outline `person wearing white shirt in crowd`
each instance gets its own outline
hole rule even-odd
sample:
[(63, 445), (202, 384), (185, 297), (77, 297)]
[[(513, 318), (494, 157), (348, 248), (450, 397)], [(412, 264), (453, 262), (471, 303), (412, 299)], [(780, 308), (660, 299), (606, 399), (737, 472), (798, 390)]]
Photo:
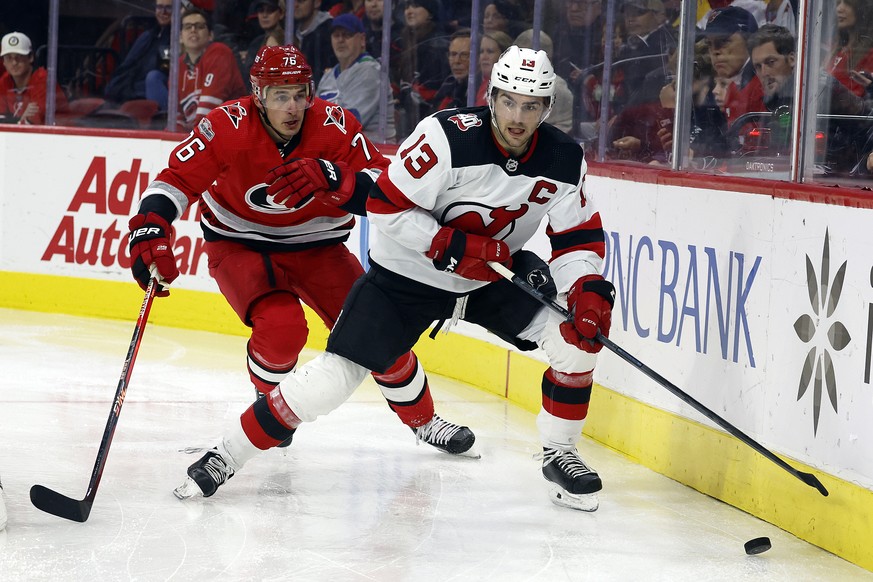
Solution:
[(325, 72), (320, 81), (316, 92), (318, 97), (337, 104), (356, 117), (363, 124), (365, 136), (374, 141), (392, 141), (395, 136), (393, 120), (393, 105), (389, 99), (387, 121), (384, 137), (379, 135), (379, 93), (381, 82), (379, 62), (366, 51), (366, 37), (362, 21), (352, 13), (338, 15), (331, 23), (331, 44), (338, 64)]

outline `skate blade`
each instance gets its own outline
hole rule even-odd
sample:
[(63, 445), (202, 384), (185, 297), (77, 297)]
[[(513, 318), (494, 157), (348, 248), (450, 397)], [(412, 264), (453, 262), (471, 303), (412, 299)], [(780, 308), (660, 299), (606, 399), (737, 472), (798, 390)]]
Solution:
[(438, 447), (432, 447), (440, 452), (454, 457), (460, 457), (474, 459), (480, 459), (481, 456), (474, 444), (470, 449), (460, 453), (452, 453), (446, 450), (442, 449)]
[(203, 447), (185, 447), (177, 450), (178, 452), (186, 454), (195, 454), (204, 453), (208, 451), (215, 446), (205, 446)]
[(481, 459), (481, 455), (475, 445), (471, 447), (471, 448), (464, 452), (453, 455), (454, 456), (469, 458), (474, 459)]
[(180, 486), (174, 489), (173, 493), (178, 499), (183, 500), (199, 495), (202, 495), (202, 490), (191, 477), (186, 477), (186, 481)]
[(557, 485), (555, 485), (550, 488), (549, 496), (552, 502), (556, 505), (582, 511), (591, 512), (596, 511), (599, 506), (598, 493), (584, 494), (572, 494)]

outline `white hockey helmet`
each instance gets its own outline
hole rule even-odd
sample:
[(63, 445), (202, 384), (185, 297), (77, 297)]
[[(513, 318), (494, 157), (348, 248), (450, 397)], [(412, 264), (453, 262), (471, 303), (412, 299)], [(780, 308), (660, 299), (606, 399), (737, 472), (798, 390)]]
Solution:
[(540, 123), (548, 116), (554, 103), (556, 76), (554, 69), (545, 51), (519, 47), (512, 45), (504, 51), (492, 68), (491, 76), (487, 95), (487, 99), (493, 115), (492, 97), (495, 89), (526, 95), (548, 97), (548, 105)]

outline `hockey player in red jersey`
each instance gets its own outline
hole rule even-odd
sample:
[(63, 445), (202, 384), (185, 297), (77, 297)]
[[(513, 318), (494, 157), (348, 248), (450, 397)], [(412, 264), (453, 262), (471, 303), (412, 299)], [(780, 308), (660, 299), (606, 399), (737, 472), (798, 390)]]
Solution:
[[(579, 456), (575, 446), (587, 415), (596, 355), (602, 346), (592, 340), (598, 331), (608, 336), (615, 289), (600, 275), (605, 243), (600, 217), (585, 195), (586, 165), (581, 147), (556, 128), (544, 123), (554, 101), (555, 75), (546, 53), (511, 46), (492, 68), (487, 107), (447, 110), (423, 119), (399, 149), (397, 159), (379, 177), (367, 204), (374, 235), (370, 250), (371, 268), (355, 285), (328, 340), (326, 352), (295, 371), (268, 397), (277, 403), (273, 418), (261, 418), (255, 432), (230, 431), (219, 446), (189, 468), (187, 481), (176, 491), (212, 493), (259, 451), (258, 434), (274, 424), (292, 428), (328, 412), (344, 401), (371, 370), (384, 370), (399, 355), (408, 350), (432, 321), (457, 316), (483, 327), (524, 350), (542, 347), (550, 363), (541, 380), (542, 408), (536, 420), (543, 446), (542, 473), (551, 484), (551, 500), (557, 504), (587, 511), (597, 510), (601, 478)], [(487, 263), (501, 262), (576, 313), (569, 323), (496, 274)], [(536, 233), (545, 217), (552, 250), (550, 265), (521, 247)]]
[[(247, 345), (249, 375), (260, 396), (270, 394), (294, 367), (309, 334), (301, 301), (313, 309), (329, 329), (334, 325), (347, 294), (364, 269), (345, 245), (355, 221), (350, 212), (363, 214), (368, 190), (388, 162), (365, 136), (359, 122), (336, 105), (313, 97), (312, 73), (302, 54), (294, 46), (262, 47), (251, 69), (252, 95), (226, 103), (208, 113), (169, 156), (169, 164), (143, 192), (138, 211), (130, 220), (130, 251), (134, 278), (144, 287), (150, 279), (149, 266), (155, 265), (162, 281), (169, 285), (179, 274), (173, 252), (171, 223), (195, 203), (199, 204), (209, 272), (240, 319), (253, 330)], [(373, 376), (394, 411), (424, 441), (451, 454), (465, 453), (476, 438), (468, 428), (451, 424), (435, 415), (425, 373), (414, 354), (408, 350)], [(260, 398), (241, 420), (241, 426), (263, 450), (290, 441), (295, 428), (275, 422), (262, 429), (259, 419), (276, 416), (281, 398)], [(159, 297), (170, 293), (162, 286)]]

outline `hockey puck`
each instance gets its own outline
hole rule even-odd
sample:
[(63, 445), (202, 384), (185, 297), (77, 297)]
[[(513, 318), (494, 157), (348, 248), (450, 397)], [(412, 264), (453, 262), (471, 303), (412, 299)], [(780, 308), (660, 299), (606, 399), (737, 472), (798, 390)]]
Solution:
[(751, 555), (756, 555), (765, 552), (771, 548), (771, 540), (767, 537), (760, 537), (747, 541), (744, 545), (746, 554)]

